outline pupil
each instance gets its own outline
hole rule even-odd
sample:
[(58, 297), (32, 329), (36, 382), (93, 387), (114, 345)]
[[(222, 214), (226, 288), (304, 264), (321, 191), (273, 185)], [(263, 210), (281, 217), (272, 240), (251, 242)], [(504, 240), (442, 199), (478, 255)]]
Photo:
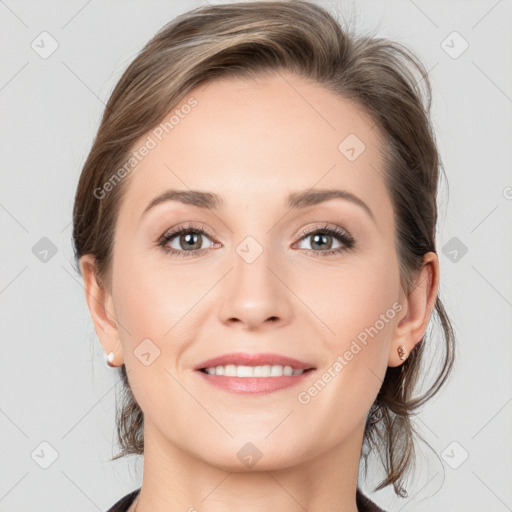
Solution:
[[(325, 239), (327, 238), (331, 238), (330, 235), (326, 235), (316, 234), (313, 238), (313, 244), (317, 244), (319, 239), (323, 239), (325, 243)], [(332, 244), (327, 244), (328, 246), (328, 248), (330, 248)], [(322, 247), (322, 245), (319, 246)]]
[[(190, 234), (182, 235), (181, 240), (184, 244), (186, 246), (193, 249), (199, 249), (201, 244), (197, 247), (194, 246), (197, 245), (197, 240), (199, 236), (199, 234), (195, 233), (192, 234)], [(196, 237), (196, 240), (194, 245), (193, 237)], [(189, 242), (193, 241), (192, 242), (192, 243)]]

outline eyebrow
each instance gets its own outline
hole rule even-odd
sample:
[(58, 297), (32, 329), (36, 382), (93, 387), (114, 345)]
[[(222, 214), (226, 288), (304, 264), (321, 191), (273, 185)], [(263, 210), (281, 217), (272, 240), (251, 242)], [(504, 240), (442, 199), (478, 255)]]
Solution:
[[(371, 218), (375, 223), (375, 218), (373, 212), (364, 201), (354, 194), (348, 191), (337, 189), (316, 189), (293, 193), (288, 196), (287, 203), (288, 208), (294, 210), (316, 205), (334, 199), (340, 199), (348, 201), (361, 207)], [(209, 210), (218, 210), (223, 207), (225, 203), (222, 197), (214, 193), (195, 190), (179, 190), (171, 189), (156, 197), (151, 201), (142, 213), (141, 217), (145, 215), (148, 211), (160, 204), (170, 201), (175, 201), (201, 208)]]

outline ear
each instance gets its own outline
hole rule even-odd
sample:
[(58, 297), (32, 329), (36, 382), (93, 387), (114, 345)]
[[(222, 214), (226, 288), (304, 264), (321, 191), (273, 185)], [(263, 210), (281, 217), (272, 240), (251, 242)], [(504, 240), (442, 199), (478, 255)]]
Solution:
[(432, 252), (425, 253), (423, 266), (416, 279), (408, 296), (404, 295), (401, 301), (403, 307), (404, 315), (398, 322), (394, 330), (390, 347), (388, 366), (393, 367), (401, 365), (404, 361), (399, 358), (398, 349), (402, 345), (406, 350), (405, 357), (407, 358), (412, 350), (423, 337), (427, 328), (432, 312), (435, 306), (439, 285), (439, 261), (436, 253)]
[(122, 365), (124, 361), (120, 339), (118, 324), (115, 319), (112, 296), (110, 292), (101, 282), (98, 276), (95, 260), (92, 255), (87, 254), (80, 258), (80, 268), (84, 282), (87, 303), (92, 319), (96, 333), (102, 345), (105, 356), (112, 352), (114, 353), (113, 366), (118, 366)]

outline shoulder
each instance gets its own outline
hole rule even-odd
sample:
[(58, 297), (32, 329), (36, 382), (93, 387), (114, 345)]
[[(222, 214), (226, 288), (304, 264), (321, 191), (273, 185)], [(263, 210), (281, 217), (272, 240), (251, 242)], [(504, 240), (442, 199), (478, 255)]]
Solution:
[(359, 488), (357, 488), (356, 497), (356, 504), (359, 512), (386, 512), (367, 497), (363, 494)]
[(140, 488), (133, 491), (122, 498), (115, 503), (111, 508), (106, 511), (108, 512), (126, 512), (131, 505), (138, 494), (140, 490)]

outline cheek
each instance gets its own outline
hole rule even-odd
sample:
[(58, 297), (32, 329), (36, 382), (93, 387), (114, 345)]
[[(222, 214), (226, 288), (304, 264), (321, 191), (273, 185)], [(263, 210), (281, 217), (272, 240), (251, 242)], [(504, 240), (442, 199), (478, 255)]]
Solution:
[[(116, 315), (123, 328), (119, 330), (123, 347), (124, 360), (132, 389), (137, 401), (145, 412), (151, 415), (156, 410), (164, 423), (172, 418), (172, 412), (181, 406), (184, 398), (182, 389), (175, 380), (180, 378), (176, 370), (181, 361), (181, 355), (187, 345), (187, 338), (193, 330), (191, 324), (194, 315), (186, 315), (204, 293), (201, 283), (180, 277), (179, 273), (159, 265), (151, 264), (149, 260), (139, 256), (119, 258), (116, 269), (118, 273), (114, 280), (114, 298)], [(165, 407), (161, 403), (164, 396)]]
[(319, 316), (330, 329), (332, 335), (324, 338), (329, 341), (325, 351), (337, 355), (346, 355), (345, 359), (350, 360), (350, 365), (357, 373), (371, 370), (378, 376), (383, 377), (387, 364), (390, 339), (400, 306), (398, 302), (399, 293), (399, 278), (397, 261), (393, 254), (384, 257), (371, 255), (358, 261), (337, 269), (330, 269), (327, 292), (323, 296), (316, 291), (313, 299)]
[(190, 272), (186, 273), (178, 267), (173, 269), (171, 265), (162, 255), (157, 258), (153, 255), (133, 254), (124, 253), (114, 264), (117, 272), (114, 276), (114, 302), (116, 306), (116, 313), (120, 321), (126, 329), (124, 333), (125, 337), (128, 331), (133, 342), (146, 338), (164, 339), (165, 335), (178, 322), (182, 319), (204, 293), (208, 279), (200, 276), (192, 279)]
[(315, 411), (316, 417), (331, 417), (335, 437), (349, 431), (357, 423), (364, 420), (365, 415), (374, 401), (382, 384), (387, 368), (390, 340), (400, 306), (398, 302), (398, 273), (396, 261), (391, 259), (370, 258), (337, 270), (331, 269), (328, 292), (322, 296), (317, 292), (309, 296), (317, 303), (317, 313), (332, 332), (322, 338), (322, 352), (329, 355), (318, 374), (312, 388), (302, 390), (299, 402), (306, 405), (304, 410)]

